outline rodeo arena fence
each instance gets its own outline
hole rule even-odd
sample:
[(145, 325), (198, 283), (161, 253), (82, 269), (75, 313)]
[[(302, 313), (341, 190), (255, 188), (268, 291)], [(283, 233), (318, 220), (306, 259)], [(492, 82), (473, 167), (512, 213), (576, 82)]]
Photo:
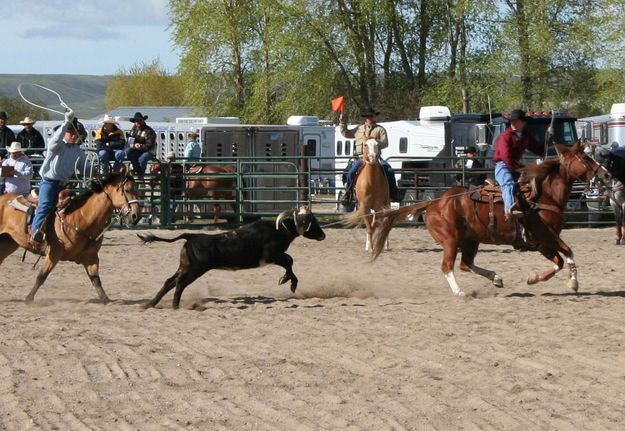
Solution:
[[(190, 229), (216, 227), (235, 227), (260, 217), (275, 217), (279, 212), (310, 204), (317, 217), (323, 224), (341, 226), (340, 221), (345, 212), (354, 209), (342, 207), (339, 202), (344, 190), (341, 184), (342, 169), (308, 169), (313, 159), (318, 163), (322, 158), (313, 157), (262, 156), (264, 157), (202, 158), (198, 161), (189, 162), (181, 158), (169, 163), (154, 161), (150, 164), (160, 164), (160, 170), (148, 169), (144, 177), (136, 181), (144, 214), (136, 228)], [(446, 168), (411, 167), (396, 170), (399, 188), (406, 191), (402, 206), (437, 198), (445, 189), (463, 184), (470, 175), (482, 173), (492, 178), (492, 169), (474, 169), (469, 173), (464, 167), (452, 169)], [(614, 216), (608, 202), (594, 189), (590, 189), (586, 184), (575, 183), (565, 214), (567, 227), (589, 227), (610, 225), (614, 223)], [(97, 154), (93, 151), (87, 150), (87, 161), (83, 167), (76, 166), (77, 171), (92, 173), (79, 176), (68, 185), (78, 191), (85, 190), (100, 170)], [(214, 180), (219, 179), (231, 184), (227, 187), (209, 189), (218, 197), (212, 198), (207, 195), (190, 198), (188, 192), (189, 181)], [(231, 172), (211, 174), (191, 173), (188, 168), (195, 166), (209, 165), (234, 167)], [(33, 155), (31, 159), (35, 173), (32, 182), (33, 188), (37, 189), (40, 179), (37, 173), (44, 159)], [(404, 226), (422, 225), (423, 219), (407, 221)], [(420, 162), (414, 158), (405, 158), (407, 162)], [(177, 172), (172, 172), (173, 164), (179, 164)], [(221, 209), (218, 213), (215, 204), (220, 205)], [(118, 228), (126, 227), (119, 224), (114, 224)]]

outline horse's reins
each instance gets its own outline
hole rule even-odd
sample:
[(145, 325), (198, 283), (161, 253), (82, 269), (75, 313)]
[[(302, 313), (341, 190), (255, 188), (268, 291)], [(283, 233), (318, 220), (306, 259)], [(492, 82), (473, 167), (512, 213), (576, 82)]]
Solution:
[[(95, 237), (88, 235), (76, 225), (69, 222), (62, 217), (62, 211), (57, 211), (56, 213), (61, 223), (63, 232), (67, 238), (64, 228), (67, 226), (74, 230), (77, 233), (86, 236), (88, 240), (95, 242), (99, 241), (102, 238), (106, 231), (110, 229), (121, 217), (126, 218), (132, 211), (131, 204), (138, 203), (138, 199), (129, 200), (123, 186), (130, 179), (126, 178), (118, 187), (118, 191), (121, 187), (122, 195), (124, 197), (125, 203), (120, 212), (120, 217), (112, 217), (110, 223), (104, 227), (101, 233)], [(109, 193), (104, 190), (103, 191), (112, 206), (113, 202)]]

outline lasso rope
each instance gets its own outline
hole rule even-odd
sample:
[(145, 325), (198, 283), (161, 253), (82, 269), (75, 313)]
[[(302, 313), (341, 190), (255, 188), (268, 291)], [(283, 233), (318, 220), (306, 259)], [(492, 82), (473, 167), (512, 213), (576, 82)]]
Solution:
[(38, 108), (63, 115), (66, 113), (61, 112), (48, 107), (39, 105), (29, 100), (24, 96), (22, 92), (22, 88), (24, 85), (28, 85), (40, 88), (49, 92), (57, 96), (60, 106), (68, 110), (72, 109), (64, 102), (59, 93), (51, 89), (41, 85), (37, 84), (26, 84), (22, 83), (17, 86), (18, 93), (23, 100), (27, 103)]

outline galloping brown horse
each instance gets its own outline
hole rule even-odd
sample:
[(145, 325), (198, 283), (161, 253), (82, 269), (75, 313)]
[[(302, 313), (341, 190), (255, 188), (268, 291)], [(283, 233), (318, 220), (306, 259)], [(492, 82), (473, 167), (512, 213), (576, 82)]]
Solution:
[[(495, 272), (476, 266), (474, 260), (480, 243), (515, 245), (518, 233), (516, 220), (505, 221), (503, 205), (473, 201), (466, 188), (451, 188), (438, 199), (401, 208), (378, 216), (385, 219), (374, 235), (373, 244), (375, 258), (381, 253), (386, 238), (396, 220), (417, 214), (426, 209), (426, 225), (431, 235), (443, 248), (442, 272), (455, 295), (464, 295), (455, 279), (453, 269), (458, 249), (462, 253), (460, 270), (473, 272), (489, 279), (497, 287), (503, 287), (503, 281)], [(550, 279), (563, 267), (564, 261), (560, 254), (564, 254), (569, 268), (568, 286), (574, 291), (578, 290), (577, 272), (571, 248), (559, 237), (564, 223), (563, 213), (575, 180), (587, 182), (595, 175), (606, 181), (610, 179), (607, 171), (584, 153), (582, 144), (578, 142), (571, 149), (557, 144), (559, 158), (523, 168), (526, 180), (535, 186), (537, 204), (533, 213), (526, 217), (525, 226), (530, 236), (530, 245), (556, 265), (540, 274), (530, 274), (526, 282), (532, 284)], [(494, 222), (494, 229), (488, 229)]]
[(371, 214), (371, 210), (376, 212), (389, 208), (390, 204), (389, 189), (388, 180), (380, 163), (380, 154), (378, 148), (378, 142), (374, 139), (370, 139), (363, 143), (363, 166), (359, 172), (355, 186), (356, 195), (358, 203), (358, 210), (346, 216), (346, 224), (349, 226), (354, 226), (360, 223), (361, 219), (364, 219), (366, 230), (366, 243), (365, 250), (370, 251), (372, 236), (375, 229), (376, 216)]
[[(208, 178), (196, 177), (198, 178), (190, 177), (186, 182), (186, 196), (191, 199), (200, 199), (207, 198), (213, 200), (232, 200), (236, 199), (235, 190), (236, 179), (230, 176), (221, 176), (218, 174), (230, 174), (236, 172), (236, 167), (229, 165), (222, 166), (210, 165), (195, 165), (190, 167), (188, 173), (192, 174), (215, 175)], [(218, 222), (221, 211), (221, 203), (217, 202), (213, 204), (214, 216), (214, 223)], [(233, 212), (237, 213), (237, 207), (235, 203), (230, 203)]]
[[(60, 261), (72, 261), (83, 265), (102, 302), (106, 303), (110, 301), (103, 289), (99, 275), (99, 260), (98, 253), (102, 244), (104, 231), (114, 210), (120, 210), (122, 216), (136, 224), (140, 217), (140, 209), (133, 177), (126, 174), (124, 167), (121, 172), (108, 174), (101, 182), (76, 197), (63, 209), (51, 215), (54, 219), (46, 221), (47, 239), (48, 245), (44, 253), (45, 257), (43, 265), (36, 278), (34, 286), (25, 299), (27, 303), (32, 302), (38, 290), (54, 267)], [(8, 202), (16, 198), (16, 194), (7, 194), (0, 197), (0, 263), (20, 247), (27, 248), (29, 236), (24, 227), (26, 214), (8, 205)]]

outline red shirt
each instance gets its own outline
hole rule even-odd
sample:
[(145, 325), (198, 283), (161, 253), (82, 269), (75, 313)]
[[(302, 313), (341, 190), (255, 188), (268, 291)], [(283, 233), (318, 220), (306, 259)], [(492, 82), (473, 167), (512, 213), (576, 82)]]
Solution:
[(544, 145), (540, 144), (536, 141), (531, 133), (528, 133), (526, 128), (519, 137), (516, 132), (509, 126), (501, 135), (497, 137), (494, 148), (493, 162), (503, 161), (511, 171), (516, 171), (519, 167), (519, 163), (525, 150), (529, 150), (541, 157), (544, 157)]

